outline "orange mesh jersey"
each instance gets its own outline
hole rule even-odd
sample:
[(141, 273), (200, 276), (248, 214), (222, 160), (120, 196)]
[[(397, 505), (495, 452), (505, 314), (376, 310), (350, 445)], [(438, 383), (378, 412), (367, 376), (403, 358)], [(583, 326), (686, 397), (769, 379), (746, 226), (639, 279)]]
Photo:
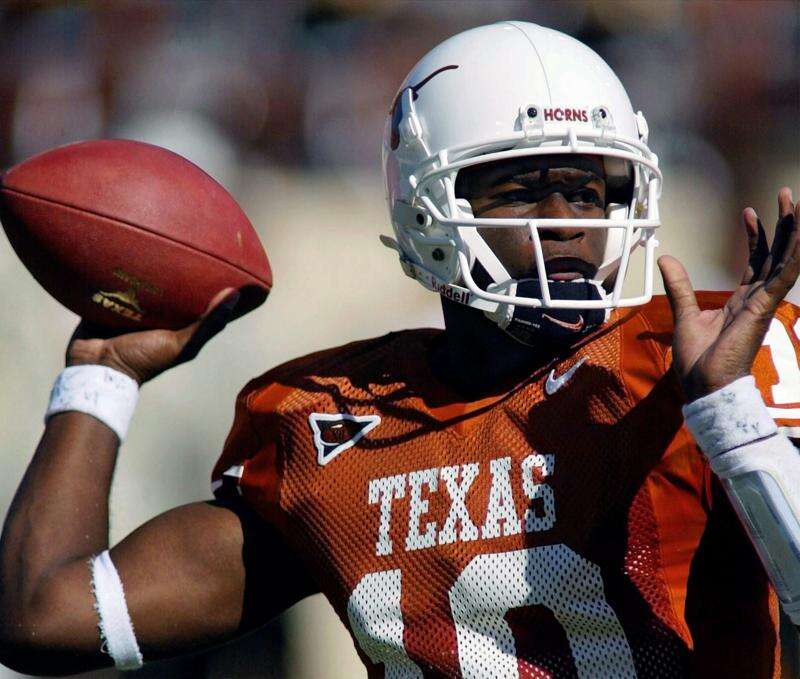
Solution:
[[(777, 606), (757, 557), (720, 489), (682, 423), (680, 390), (669, 367), (672, 320), (666, 300), (661, 296), (640, 309), (616, 312), (604, 329), (565, 360), (543, 368), (509, 393), (479, 402), (461, 403), (433, 377), (425, 356), (441, 330), (411, 330), (318, 353), (281, 366), (248, 384), (238, 399), (234, 426), (213, 475), (215, 493), (236, 492), (287, 538), (350, 631), (371, 677), (591, 677), (778, 676)], [(755, 362), (755, 374), (766, 401), (786, 434), (800, 436), (800, 309), (784, 303)], [(721, 307), (726, 293), (700, 293), (701, 306)]]

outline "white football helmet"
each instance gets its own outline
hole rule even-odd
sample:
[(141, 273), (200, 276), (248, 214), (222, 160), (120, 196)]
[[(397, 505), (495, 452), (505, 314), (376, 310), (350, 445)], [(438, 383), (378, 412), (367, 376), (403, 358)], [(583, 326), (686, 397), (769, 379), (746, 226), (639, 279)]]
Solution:
[[(514, 305), (560, 309), (605, 309), (643, 304), (652, 297), (655, 230), (659, 225), (658, 204), (662, 178), (657, 158), (647, 146), (648, 128), (642, 113), (635, 113), (624, 88), (610, 67), (591, 49), (568, 35), (527, 22), (503, 22), (467, 30), (446, 40), (419, 61), (402, 84), (386, 124), (383, 147), (383, 164), (390, 215), (397, 240), (382, 236), (382, 242), (398, 251), (405, 274), (452, 300), (480, 309), (503, 327), (513, 315)], [(589, 154), (603, 157), (607, 186), (624, 185), (627, 202), (608, 204), (605, 219), (498, 219), (473, 217), (468, 201), (455, 197), (456, 174), (465, 167), (510, 158), (551, 154)], [(542, 284), (540, 297), (516, 296), (517, 283), (478, 232), (478, 228), (528, 227), (534, 244), (539, 282), (547, 280), (538, 229), (552, 227), (602, 228), (608, 231), (606, 254), (593, 283), (597, 285), (619, 269), (613, 290), (590, 300), (554, 298), (551, 293), (553, 282)], [(644, 283), (640, 295), (625, 297), (622, 293), (631, 253), (640, 244), (644, 249)], [(473, 265), (478, 261), (494, 282), (482, 288), (473, 279)]]

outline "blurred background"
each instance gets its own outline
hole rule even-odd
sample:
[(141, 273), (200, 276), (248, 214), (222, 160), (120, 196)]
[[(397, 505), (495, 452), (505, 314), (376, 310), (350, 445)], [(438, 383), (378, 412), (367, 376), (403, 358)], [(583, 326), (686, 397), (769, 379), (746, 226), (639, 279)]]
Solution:
[[(199, 359), (147, 385), (119, 463), (112, 494), (112, 539), (118, 541), (137, 525), (176, 505), (209, 498), (209, 474), (231, 422), (235, 394), (248, 379), (283, 361), (314, 350), (407, 327), (441, 325), (438, 299), (402, 275), (392, 252), (381, 247), (377, 235), (390, 232), (381, 183), (380, 149), (383, 121), (400, 82), (417, 59), (442, 39), (469, 27), (508, 18), (532, 21), (567, 32), (590, 45), (611, 64), (627, 88), (634, 106), (645, 111), (665, 176), (660, 250), (677, 255), (688, 267), (698, 289), (727, 289), (736, 282), (746, 253), (738, 215), (743, 206), (754, 205), (769, 228), (776, 221), (776, 190), (784, 184), (800, 191), (800, 3), (789, 1), (754, 2), (438, 0), (303, 0), (146, 2), (141, 0), (68, 3), (21, 0), (0, 3), (0, 166), (5, 167), (50, 147), (86, 138), (123, 137), (161, 144), (195, 161), (230, 190), (255, 224), (272, 261), (276, 286), (266, 305), (233, 325), (205, 349)], [(41, 430), (41, 418), (53, 379), (62, 366), (63, 350), (77, 319), (44, 294), (0, 237), (0, 374), (4, 378), (0, 396), (0, 517), (4, 516)], [(321, 596), (303, 602), (266, 628), (239, 643), (188, 659), (148, 666), (137, 677), (266, 677), (313, 678), (366, 677), (345, 631)], [(798, 677), (796, 639), (785, 633), (785, 677)], [(0, 666), (0, 678), (19, 677)], [(89, 676), (114, 677), (118, 673), (106, 670)]]

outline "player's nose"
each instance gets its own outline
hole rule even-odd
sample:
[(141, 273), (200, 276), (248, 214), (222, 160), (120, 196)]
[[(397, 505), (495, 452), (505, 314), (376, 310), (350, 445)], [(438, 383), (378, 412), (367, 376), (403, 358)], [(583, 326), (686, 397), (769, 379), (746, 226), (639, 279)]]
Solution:
[[(575, 215), (570, 204), (561, 193), (555, 192), (538, 202), (530, 215), (532, 219), (573, 219)], [(570, 227), (546, 227), (539, 230), (541, 240), (567, 241), (582, 238), (585, 233), (582, 229)]]

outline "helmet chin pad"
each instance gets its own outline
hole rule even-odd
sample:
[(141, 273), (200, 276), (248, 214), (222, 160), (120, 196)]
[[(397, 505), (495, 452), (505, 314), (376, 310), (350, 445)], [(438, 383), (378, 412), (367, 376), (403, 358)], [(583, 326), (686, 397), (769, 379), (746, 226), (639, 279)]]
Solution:
[[(608, 309), (574, 309), (530, 307), (509, 304), (501, 320), (496, 314), (488, 315), (498, 322), (499, 327), (516, 340), (527, 345), (570, 345), (576, 340), (592, 331), (607, 320)], [(578, 279), (570, 281), (548, 281), (549, 292), (552, 299), (565, 300), (602, 300), (605, 294), (600, 284), (595, 281)], [(516, 282), (516, 296), (542, 299), (542, 288), (539, 279), (523, 279)]]
[[(530, 346), (553, 345), (567, 346), (604, 323), (609, 317), (609, 309), (573, 309), (532, 307), (510, 304), (501, 304), (495, 312), (484, 312), (487, 317), (518, 342)], [(579, 279), (570, 281), (547, 281), (551, 300), (599, 301), (605, 298), (606, 294), (599, 282), (594, 280)], [(486, 289), (502, 290), (511, 295), (542, 300), (542, 287), (539, 279), (521, 279), (505, 285), (488, 284)], [(477, 285), (487, 284), (491, 279), (479, 262), (475, 262), (472, 273)]]

